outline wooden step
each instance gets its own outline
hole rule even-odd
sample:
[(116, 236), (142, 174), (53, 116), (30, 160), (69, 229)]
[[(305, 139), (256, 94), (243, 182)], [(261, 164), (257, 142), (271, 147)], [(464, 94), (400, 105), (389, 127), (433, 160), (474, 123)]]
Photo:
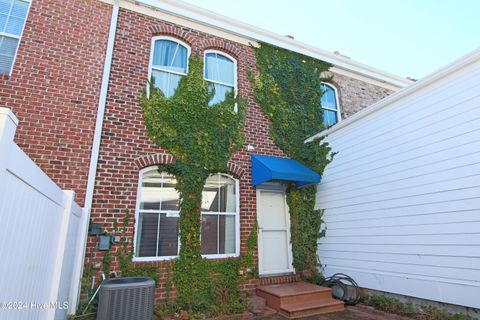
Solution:
[(292, 319), (325, 313), (339, 311), (343, 310), (343, 302), (332, 299), (331, 289), (311, 284), (300, 280), (299, 282), (274, 285), (262, 286), (256, 287), (256, 295), (265, 299), (267, 306), (274, 309), (282, 315)]
[(325, 299), (314, 302), (302, 302), (281, 306), (279, 313), (284, 316), (290, 319), (294, 319), (311, 316), (333, 312), (344, 311), (344, 303), (341, 301), (333, 299)]
[(313, 302), (324, 299), (331, 299), (331, 289), (311, 284), (306, 282), (301, 281), (299, 282), (275, 285), (262, 286), (256, 287), (256, 294), (266, 300), (268, 306), (277, 310), (278, 311), (281, 305), (284, 305), (299, 302)]

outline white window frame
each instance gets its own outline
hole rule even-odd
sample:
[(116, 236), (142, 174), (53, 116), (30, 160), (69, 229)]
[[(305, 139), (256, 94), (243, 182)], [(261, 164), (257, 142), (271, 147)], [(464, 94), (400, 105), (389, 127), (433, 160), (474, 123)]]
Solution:
[[(219, 55), (222, 55), (233, 61), (234, 82), (233, 84), (234, 92), (234, 96), (237, 97), (238, 93), (238, 89), (237, 68), (237, 60), (232, 56), (220, 50), (209, 49), (204, 51), (204, 63), (203, 72), (204, 80), (208, 82), (225, 86), (231, 87), (233, 85), (214, 80), (211, 80), (206, 77), (206, 57), (208, 53), (215, 53)], [(238, 108), (237, 104), (235, 104), (234, 109), (235, 112), (238, 112)]]
[[(229, 258), (240, 257), (240, 197), (239, 180), (228, 174), (223, 173), (219, 173), (235, 181), (235, 196), (236, 212), (201, 212), (201, 215), (226, 215), (235, 216), (235, 253), (223, 254), (214, 254), (202, 255), (202, 257), (209, 259)], [(178, 257), (178, 255), (174, 256), (144, 257), (137, 257), (137, 240), (139, 229), (139, 221), (140, 211), (149, 211), (147, 210), (140, 210), (141, 197), (142, 179), (144, 173), (154, 170), (158, 170), (158, 166), (150, 166), (140, 170), (138, 181), (136, 203), (133, 242), (133, 256), (132, 261), (137, 262), (143, 262), (166, 261), (174, 259)], [(179, 214), (179, 211), (163, 210), (162, 213), (175, 213)], [(178, 237), (178, 250), (180, 250), (180, 237)], [(156, 212), (160, 210), (151, 210)]]
[[(165, 72), (182, 76), (187, 76), (189, 69), (189, 60), (191, 53), (191, 49), (189, 45), (182, 41), (176, 38), (168, 36), (160, 36), (156, 36), (152, 37), (151, 44), (150, 58), (148, 70), (147, 92), (148, 96), (150, 87), (149, 83), (151, 80), (152, 74), (152, 70), (156, 70), (158, 71)], [(183, 46), (187, 49), (187, 56), (186, 73), (178, 72), (161, 68), (153, 66), (153, 62), (155, 47), (155, 42), (158, 40), (167, 40), (178, 43)]]
[(330, 108), (329, 108), (322, 106), (322, 110), (325, 109), (325, 110), (334, 111), (337, 113), (337, 121), (336, 123), (331, 126), (333, 126), (338, 123), (342, 120), (341, 115), (341, 111), (338, 93), (338, 91), (336, 87), (330, 83), (321, 82), (322, 85), (327, 86), (332, 89), (333, 89), (335, 97), (335, 101), (337, 106), (337, 110)]
[[(28, 3), (28, 7), (25, 18), (20, 35), (20, 36), (4, 32), (0, 32), (0, 36), (3, 36), (11, 38), (18, 39), (18, 43), (16, 47), (15, 52), (10, 70), (8, 74), (3, 74), (10, 77), (12, 74), (14, 66), (16, 62), (16, 60), (18, 53), (19, 48), (25, 27), (26, 24), (28, 19), (29, 13), (31, 8), (32, 0), (21, 0)], [(10, 16), (11, 12), (9, 12), (8, 17)], [(10, 10), (12, 9), (11, 7)]]

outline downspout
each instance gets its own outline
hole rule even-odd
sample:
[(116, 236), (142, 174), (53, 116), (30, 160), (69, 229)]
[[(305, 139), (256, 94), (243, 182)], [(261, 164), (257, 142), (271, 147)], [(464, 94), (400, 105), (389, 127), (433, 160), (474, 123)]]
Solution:
[(83, 226), (84, 230), (79, 233), (79, 244), (84, 247), (80, 250), (81, 255), (77, 255), (76, 266), (73, 276), (75, 280), (75, 288), (73, 288), (73, 294), (77, 297), (72, 297), (71, 301), (72, 305), (69, 309), (69, 313), (74, 313), (78, 304), (80, 296), (80, 284), (83, 272), (84, 261), (88, 232), (93, 196), (97, 168), (100, 146), (106, 103), (111, 67), (119, 10), (118, 0), (114, 0), (113, 5), (106, 51), (98, 106), (97, 111), (89, 168), (85, 201), (83, 211)]
[(85, 201), (84, 208), (90, 217), (90, 213), (92, 205), (97, 166), (102, 132), (107, 95), (110, 78), (110, 74), (113, 52), (115, 38), (119, 11), (119, 6), (117, 1), (115, 1), (113, 7), (106, 52), (105, 60), (98, 106), (97, 111), (96, 121), (91, 154)]

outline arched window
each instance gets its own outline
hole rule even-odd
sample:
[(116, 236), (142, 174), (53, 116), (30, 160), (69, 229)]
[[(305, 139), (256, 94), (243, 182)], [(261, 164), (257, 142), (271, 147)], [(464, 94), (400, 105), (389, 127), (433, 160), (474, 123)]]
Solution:
[(325, 127), (329, 127), (335, 124), (341, 120), (340, 110), (339, 106), (337, 93), (336, 88), (329, 84), (321, 83), (321, 90), (324, 92), (321, 98), (321, 104), (323, 112), (323, 123)]
[(188, 59), (190, 52), (189, 46), (173, 38), (160, 37), (153, 38), (151, 59), (150, 78), (154, 77), (154, 85), (162, 90), (166, 97), (171, 97), (178, 86), (180, 79), (187, 74), (188, 68)]
[(215, 89), (215, 94), (209, 103), (211, 105), (221, 102), (225, 99), (225, 95), (230, 92), (236, 92), (237, 88), (236, 69), (236, 60), (223, 53), (210, 50), (205, 52), (204, 67), (204, 77), (207, 82), (209, 82), (209, 87), (211, 90)]
[[(140, 261), (148, 261), (169, 259), (177, 256), (180, 248), (178, 226), (180, 197), (175, 188), (176, 182), (175, 177), (167, 173), (158, 173), (158, 166), (145, 169), (141, 171), (137, 200), (136, 225), (135, 260)], [(239, 204), (238, 181), (225, 174), (214, 174), (207, 179), (202, 195), (201, 230), (201, 245), (202, 255), (213, 258), (232, 257), (239, 255)]]

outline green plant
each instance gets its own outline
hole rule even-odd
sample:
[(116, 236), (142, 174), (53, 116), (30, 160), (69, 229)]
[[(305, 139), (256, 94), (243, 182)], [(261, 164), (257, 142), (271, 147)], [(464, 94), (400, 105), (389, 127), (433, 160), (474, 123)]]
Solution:
[(382, 311), (403, 315), (410, 315), (414, 314), (414, 306), (410, 303), (404, 303), (397, 299), (396, 298), (384, 295), (371, 295), (366, 298), (365, 301), (362, 297), (362, 302), (375, 308)]
[[(159, 166), (159, 171), (166, 171), (176, 176), (181, 200), (180, 207), (179, 230), (181, 248), (178, 258), (172, 263), (173, 283), (177, 291), (177, 300), (172, 306), (161, 308), (161, 313), (176, 312), (181, 308), (194, 314), (213, 315), (221, 313), (236, 313), (245, 307), (239, 288), (239, 282), (256, 273), (254, 258), (257, 236), (257, 228), (255, 224), (247, 240), (247, 252), (242, 258), (213, 261), (202, 259), (200, 241), (200, 213), (202, 192), (206, 179), (210, 174), (227, 171), (227, 162), (233, 153), (240, 148), (244, 140), (243, 125), (246, 111), (244, 99), (228, 94), (223, 102), (210, 106), (209, 102), (213, 96), (203, 78), (203, 65), (199, 57), (193, 55), (189, 61), (189, 73), (181, 79), (173, 96), (169, 98), (151, 84), (148, 92), (143, 94), (140, 102), (149, 136), (157, 145), (167, 149), (175, 159), (174, 163)], [(250, 76), (254, 88), (255, 98), (271, 123), (271, 132), (277, 144), (289, 156), (302, 162), (320, 173), (331, 159), (326, 159), (330, 151), (327, 145), (318, 141), (304, 144), (305, 139), (323, 129), (322, 120), (320, 82), (329, 80), (321, 77), (322, 72), (328, 70), (329, 64), (263, 44), (256, 51), (259, 76)], [(315, 269), (315, 249), (322, 215), (314, 209), (314, 186), (298, 190), (290, 187), (287, 196), (297, 227), (292, 229), (292, 242), (296, 258), (294, 262), (299, 271)], [(233, 111), (236, 104), (238, 112)], [(304, 232), (309, 236), (302, 236)]]
[(90, 297), (93, 292), (91, 288), (92, 281), (94, 273), (93, 268), (91, 264), (88, 264), (84, 269), (81, 284), (82, 288), (82, 292), (84, 292)]
[(432, 306), (420, 305), (422, 306), (414, 306), (412, 302), (403, 302), (396, 298), (386, 295), (372, 294), (374, 295), (365, 295), (361, 297), (360, 302), (366, 305), (372, 306), (376, 309), (390, 313), (408, 316), (420, 320), (472, 320), (475, 319), (468, 315), (456, 313), (452, 313)]
[(256, 275), (256, 270), (253, 259), (254, 252), (256, 245), (257, 228), (255, 223), (247, 239), (247, 249), (245, 255), (239, 258), (234, 258), (221, 260), (191, 259), (175, 259), (172, 266), (173, 276), (173, 282), (179, 293), (178, 288), (182, 288), (182, 295), (179, 295), (175, 302), (171, 302), (169, 297), (171, 288), (171, 283), (168, 275), (166, 284), (167, 296), (167, 306), (160, 307), (157, 311), (157, 315), (162, 316), (171, 315), (181, 310), (187, 310), (191, 313), (192, 317), (214, 316), (222, 314), (229, 314), (240, 313), (245, 309), (246, 305), (239, 286), (245, 281)]
[(421, 320), (474, 320), (474, 318), (468, 315), (464, 314), (454, 313), (450, 313), (444, 310), (431, 306), (421, 306), (417, 311), (415, 318)]
[(109, 278), (110, 276), (111, 266), (111, 262), (112, 262), (110, 250), (106, 251), (102, 260), (102, 269), (104, 274), (106, 278)]
[[(270, 128), (271, 134), (277, 146), (283, 150), (288, 157), (299, 161), (318, 173), (322, 174), (325, 167), (332, 159), (333, 155), (329, 155), (331, 151), (327, 144), (317, 140), (307, 143), (303, 143), (306, 139), (324, 129), (322, 109), (320, 102), (323, 93), (320, 88), (321, 83), (331, 80), (322, 76), (330, 68), (330, 64), (302, 55), (267, 44), (261, 43), (260, 47), (254, 48), (256, 54), (258, 74), (249, 76), (254, 90), (254, 97), (266, 117), (271, 123)], [(287, 201), (290, 209), (291, 227), (291, 238), (294, 266), (299, 272), (316, 273), (316, 259), (317, 239), (325, 234), (319, 232), (322, 221), (322, 211), (314, 210), (316, 187), (312, 186), (299, 189), (291, 184), (287, 190)]]
[(310, 283), (322, 286), (325, 286), (325, 278), (323, 274), (317, 270), (313, 270), (315, 271), (310, 273), (305, 273), (301, 274), (301, 279)]
[(245, 254), (243, 257), (243, 266), (245, 273), (250, 272), (250, 275), (254, 277), (258, 274), (257, 266), (254, 260), (254, 254), (256, 250), (257, 246), (258, 230), (258, 224), (256, 220), (255, 221), (251, 231), (247, 238), (246, 245), (247, 249)]
[(315, 204), (316, 186), (309, 186), (299, 189), (294, 186), (290, 186), (287, 190), (287, 202), (290, 209), (291, 229), (293, 249), (293, 255), (294, 267), (298, 270), (308, 270), (312, 272), (316, 272), (317, 258), (316, 254), (317, 248), (317, 239), (324, 236), (324, 232), (320, 232), (322, 221), (323, 210), (314, 210)]
[(244, 140), (243, 126), (246, 110), (245, 100), (240, 97), (235, 97), (233, 93), (227, 94), (224, 101), (213, 105), (208, 105), (214, 94), (209, 90), (207, 82), (203, 78), (203, 64), (199, 56), (192, 56), (189, 61), (189, 73), (181, 79), (173, 96), (169, 98), (165, 97), (161, 90), (154, 87), (152, 81), (148, 92), (143, 93), (140, 104), (143, 109), (145, 123), (149, 137), (158, 145), (167, 149), (175, 159), (175, 163), (159, 166), (159, 171), (166, 171), (177, 176), (177, 187), (181, 197), (179, 224), (180, 248), (179, 256), (172, 264), (173, 280), (177, 293), (177, 300), (175, 305), (194, 313), (214, 314), (221, 310), (228, 313), (233, 312), (241, 305), (238, 287), (239, 263), (228, 260), (218, 262), (205, 260), (201, 256), (200, 233), (201, 214), (200, 213), (202, 194), (206, 178), (211, 174), (228, 171), (227, 162), (233, 153), (242, 147)]
[[(214, 93), (209, 91), (207, 82), (203, 78), (203, 64), (199, 56), (192, 56), (189, 61), (189, 73), (180, 80), (178, 87), (172, 97), (167, 98), (160, 89), (154, 87), (152, 82), (150, 86), (149, 94), (143, 93), (140, 103), (143, 109), (145, 122), (149, 136), (158, 145), (167, 149), (175, 159), (175, 163), (160, 166), (159, 170), (165, 170), (177, 176), (177, 187), (181, 198), (179, 227), (181, 247), (179, 255), (180, 259), (197, 259), (201, 257), (200, 243), (200, 217), (201, 197), (206, 178), (211, 174), (219, 172), (228, 172), (227, 163), (232, 154), (243, 145), (244, 137), (243, 126), (246, 109), (244, 100), (239, 97), (235, 97), (233, 93), (227, 94), (224, 101), (213, 105), (208, 105)], [(236, 104), (238, 111), (233, 110)]]
[(152, 278), (158, 285), (158, 271), (155, 266), (147, 265), (139, 263), (132, 263), (133, 253), (133, 249), (126, 236), (130, 218), (130, 211), (126, 208), (125, 214), (122, 220), (121, 230), (118, 228), (118, 224), (116, 220), (114, 220), (114, 231), (116, 235), (120, 234), (120, 242), (118, 243), (118, 247), (115, 254), (118, 260), (121, 276), (125, 277), (138, 276), (147, 276)]
[(171, 303), (171, 297), (172, 283), (171, 270), (169, 269), (168, 268), (167, 273), (165, 286), (166, 290), (166, 302), (167, 304)]

